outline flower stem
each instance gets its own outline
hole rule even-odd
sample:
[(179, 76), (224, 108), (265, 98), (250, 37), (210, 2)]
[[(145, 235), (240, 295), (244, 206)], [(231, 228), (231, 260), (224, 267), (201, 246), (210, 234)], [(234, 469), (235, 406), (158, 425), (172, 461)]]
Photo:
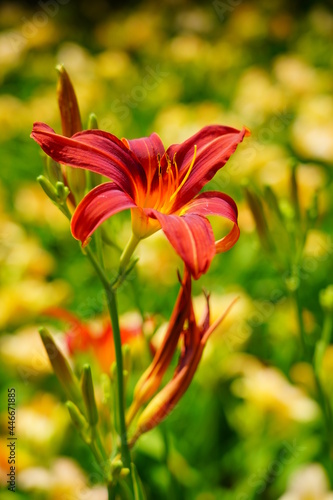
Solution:
[[(124, 398), (123, 364), (121, 340), (116, 297), (116, 291), (110, 287), (105, 288), (105, 289), (110, 316), (112, 324), (114, 344), (115, 348), (117, 372), (118, 394), (118, 400), (119, 422), (120, 430), (121, 450), (121, 454), (124, 467), (129, 469), (131, 472), (131, 460), (130, 453), (127, 442), (127, 433), (125, 417)], [(131, 489), (133, 492), (133, 487), (131, 474), (129, 474), (129, 480)]]
[[(311, 361), (311, 357), (309, 354), (308, 347), (306, 341), (304, 324), (302, 312), (302, 307), (298, 291), (297, 289), (294, 293), (294, 295), (296, 306), (299, 331), (306, 361), (311, 362), (314, 370), (314, 375), (317, 392), (318, 402), (321, 407), (327, 439), (325, 446), (327, 449), (329, 474), (331, 483), (333, 479), (332, 460), (333, 451), (332, 453), (332, 415), (331, 408), (321, 382), (318, 363), (316, 361), (316, 356)], [(329, 342), (331, 331), (330, 324), (325, 324), (322, 333), (322, 340), (324, 339)]]
[[(132, 475), (131, 458), (129, 448), (127, 442), (127, 435), (125, 415), (124, 400), (123, 359), (116, 297), (117, 281), (112, 285), (109, 280), (104, 270), (103, 257), (101, 245), (101, 239), (97, 243), (97, 250), (100, 261), (95, 257), (94, 253), (88, 245), (84, 250), (95, 270), (102, 284), (106, 294), (113, 332), (113, 337), (115, 348), (117, 372), (118, 392), (119, 424), (120, 426), (121, 454), (124, 467), (129, 469), (128, 481), (131, 494), (134, 496), (134, 489)], [(120, 270), (124, 270), (129, 262), (131, 256), (140, 240), (133, 235), (127, 244), (120, 261)], [(101, 447), (101, 443), (99, 434), (97, 434), (97, 443), (92, 442), (91, 448), (98, 462), (100, 458), (104, 459)], [(108, 484), (108, 495), (109, 499), (114, 499), (116, 495), (115, 489), (112, 484)], [(71, 215), (66, 204), (61, 207), (59, 203), (58, 206), (69, 220), (71, 220)], [(101, 235), (99, 233), (99, 240)]]
[(134, 251), (138, 244), (140, 240), (139, 238), (138, 238), (132, 233), (131, 237), (128, 242), (121, 256), (120, 260), (120, 264), (119, 268), (121, 273), (125, 270)]
[[(116, 286), (112, 286), (107, 277), (103, 267), (98, 261), (88, 245), (85, 250), (94, 268), (101, 281), (105, 291), (112, 325), (113, 334), (113, 338), (115, 349), (117, 373), (118, 395), (118, 404), (121, 448), (121, 454), (124, 467), (129, 469), (131, 471), (131, 457), (127, 441), (127, 434), (124, 403), (125, 398), (124, 393), (123, 368), (123, 361), (121, 341), (116, 294)], [(133, 492), (133, 486), (132, 477), (130, 471), (129, 478), (129, 483), (131, 491)]]

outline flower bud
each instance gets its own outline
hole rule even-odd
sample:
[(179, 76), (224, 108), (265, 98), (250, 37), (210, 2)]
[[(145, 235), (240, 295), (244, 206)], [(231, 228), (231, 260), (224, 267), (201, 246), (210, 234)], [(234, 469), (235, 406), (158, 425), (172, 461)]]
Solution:
[[(86, 173), (87, 184), (89, 188), (90, 189), (91, 189), (102, 183), (102, 176), (94, 172), (86, 170), (85, 175)], [(98, 129), (98, 124), (96, 115), (92, 112), (89, 116), (88, 123), (88, 129)]]
[(57, 190), (55, 188), (51, 183), (45, 176), (41, 175), (37, 177), (37, 180), (40, 185), (47, 196), (53, 201), (57, 203), (59, 201), (58, 194)]
[(98, 124), (96, 115), (93, 113), (92, 112), (89, 116), (88, 123), (88, 129), (98, 129)]
[(78, 203), (83, 198), (85, 194), (86, 182), (86, 173), (83, 169), (66, 166), (66, 174), (67, 182), (71, 192), (74, 196), (76, 203)]
[(64, 203), (66, 200), (70, 192), (67, 186), (65, 186), (63, 182), (57, 182), (56, 185), (57, 197), (57, 201), (60, 203)]
[(81, 382), (81, 389), (85, 405), (87, 412), (88, 421), (90, 425), (95, 426), (98, 421), (98, 412), (96, 403), (91, 370), (90, 365), (84, 365), (82, 373)]
[(61, 168), (60, 164), (54, 161), (51, 157), (47, 156), (46, 167), (46, 172), (49, 180), (54, 184), (59, 181), (64, 181)]
[(89, 427), (88, 423), (76, 405), (71, 401), (67, 401), (66, 403), (72, 422), (75, 427), (80, 433), (85, 440), (86, 442), (89, 438)]
[(38, 329), (49, 359), (54, 371), (66, 394), (69, 400), (73, 401), (80, 406), (82, 401), (78, 381), (67, 360), (46, 328), (42, 328)]
[(57, 90), (58, 103), (61, 117), (62, 129), (63, 135), (69, 137), (82, 130), (82, 126), (78, 104), (74, 89), (70, 79), (63, 65), (56, 66), (56, 68), (59, 74)]

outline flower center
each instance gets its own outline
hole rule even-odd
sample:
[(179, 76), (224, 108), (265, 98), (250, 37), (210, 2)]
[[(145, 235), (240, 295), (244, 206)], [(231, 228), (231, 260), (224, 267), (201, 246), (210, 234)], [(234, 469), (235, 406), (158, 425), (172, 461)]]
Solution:
[(180, 179), (179, 170), (176, 161), (176, 152), (172, 161), (166, 154), (167, 166), (165, 173), (163, 174), (159, 157), (158, 160), (158, 185), (157, 196), (153, 208), (168, 214), (173, 204), (173, 201), (188, 179), (193, 168), (195, 162), (197, 151), (197, 144), (194, 147), (194, 152), (192, 160), (185, 174)]

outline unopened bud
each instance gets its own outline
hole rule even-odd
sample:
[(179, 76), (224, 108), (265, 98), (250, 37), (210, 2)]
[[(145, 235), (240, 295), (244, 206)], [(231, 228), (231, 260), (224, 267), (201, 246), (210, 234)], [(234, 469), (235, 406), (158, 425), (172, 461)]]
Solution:
[(56, 189), (46, 177), (42, 175), (41, 175), (37, 177), (37, 180), (47, 196), (54, 202), (58, 202), (58, 193)]
[(67, 407), (72, 421), (76, 429), (80, 432), (82, 436), (84, 436), (88, 439), (89, 425), (85, 418), (82, 414), (77, 406), (71, 401), (67, 401), (66, 404)]
[(73, 401), (79, 405), (82, 401), (78, 381), (69, 364), (63, 353), (61, 351), (50, 334), (47, 329), (42, 327), (39, 330), (40, 335), (49, 359), (54, 371), (66, 394), (69, 400)]
[(89, 116), (88, 123), (88, 129), (98, 129), (98, 124), (96, 115), (93, 113), (92, 112)]
[(60, 203), (64, 203), (66, 200), (70, 192), (69, 188), (66, 186), (65, 186), (63, 182), (57, 182), (56, 185), (57, 197), (57, 201)]
[(61, 118), (62, 130), (63, 135), (69, 137), (82, 130), (82, 126), (78, 104), (74, 89), (70, 79), (63, 65), (56, 66), (59, 76), (57, 90), (58, 102)]
[(63, 182), (63, 177), (61, 168), (60, 164), (54, 161), (51, 157), (47, 156), (46, 166), (46, 170), (47, 174), (49, 180), (54, 184), (59, 181)]
[(85, 406), (87, 411), (87, 415), (89, 424), (93, 426), (97, 424), (98, 420), (98, 412), (96, 403), (91, 370), (90, 365), (84, 365), (82, 373), (81, 384), (81, 389)]
[[(87, 170), (85, 172), (87, 181), (87, 185), (89, 189), (91, 189), (102, 183), (102, 176), (94, 172)], [(98, 124), (96, 115), (92, 112), (89, 116), (88, 125), (88, 129), (98, 129)]]
[(78, 203), (84, 197), (86, 185), (86, 173), (83, 169), (66, 166), (66, 176), (68, 185), (72, 194), (74, 195), (76, 203)]

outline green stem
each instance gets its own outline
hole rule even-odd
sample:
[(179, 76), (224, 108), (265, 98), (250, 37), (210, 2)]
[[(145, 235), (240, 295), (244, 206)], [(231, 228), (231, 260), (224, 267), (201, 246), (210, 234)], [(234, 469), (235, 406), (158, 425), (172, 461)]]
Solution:
[(96, 272), (102, 283), (105, 290), (109, 289), (110, 286), (109, 281), (106, 275), (104, 270), (100, 264), (95, 257), (90, 247), (88, 245), (83, 251), (86, 253), (90, 260)]
[[(125, 415), (124, 400), (123, 362), (121, 340), (116, 297), (116, 286), (112, 287), (104, 270), (103, 262), (99, 263), (89, 245), (84, 250), (91, 262), (105, 290), (113, 331), (113, 337), (115, 348), (117, 372), (118, 392), (118, 399), (121, 447), (121, 454), (124, 467), (128, 468), (130, 472), (129, 477), (129, 484), (131, 492), (134, 496), (134, 490), (132, 477), (131, 458), (129, 448), (127, 442), (127, 435)], [(122, 255), (120, 263), (120, 269), (124, 270), (139, 241), (133, 234)], [(100, 442), (97, 443), (97, 449), (93, 441), (91, 448), (96, 458), (103, 456), (98, 446)], [(114, 486), (108, 484), (108, 494), (109, 498), (115, 498)], [(71, 215), (66, 204), (63, 211), (70, 221)], [(102, 250), (99, 246), (98, 250)]]
[(131, 237), (128, 242), (121, 256), (119, 270), (120, 268), (120, 274), (125, 270), (134, 251), (138, 244), (140, 240), (139, 238), (138, 238), (132, 233)]
[(112, 485), (114, 484), (109, 484), (107, 485), (108, 493), (108, 500), (115, 500), (116, 498), (117, 493), (116, 488)]
[(322, 339), (327, 347), (330, 344), (332, 331), (333, 327), (333, 315), (330, 313), (326, 313), (324, 316), (324, 323), (322, 333)]
[[(121, 445), (121, 454), (124, 467), (128, 468), (131, 472), (131, 458), (129, 449), (127, 443), (127, 433), (125, 416), (124, 399), (123, 361), (122, 354), (121, 338), (120, 333), (118, 314), (116, 296), (116, 291), (109, 287), (105, 288), (105, 289), (109, 311), (111, 319), (113, 332), (113, 337), (115, 349), (117, 373), (118, 393), (118, 401), (119, 421)], [(130, 472), (129, 477), (131, 490), (133, 491), (133, 487), (131, 474)]]
[(295, 299), (297, 316), (299, 329), (300, 338), (304, 354), (306, 361), (310, 360), (306, 338), (302, 309), (299, 293), (299, 289), (296, 289), (293, 294)]
[[(110, 284), (103, 268), (94, 255), (91, 249), (87, 245), (85, 251), (102, 283), (106, 294), (107, 302), (111, 320), (113, 333), (113, 337), (115, 349), (117, 373), (118, 395), (118, 405), (121, 448), (121, 454), (124, 467), (128, 468), (131, 471), (131, 460), (130, 452), (127, 443), (127, 433), (125, 416), (124, 399), (123, 362), (121, 340), (117, 306), (116, 295), (116, 289)], [(133, 486), (132, 477), (130, 471), (129, 478), (129, 482), (132, 493), (133, 491)]]
[[(333, 477), (332, 464), (331, 459), (332, 461), (332, 414), (331, 409), (320, 380), (319, 372), (319, 368), (316, 362), (316, 359), (311, 360), (308, 350), (306, 341), (304, 324), (302, 312), (302, 308), (298, 288), (294, 293), (297, 312), (299, 331), (306, 361), (312, 362), (314, 373), (319, 405), (320, 405), (322, 411), (327, 439), (325, 447), (327, 447), (330, 480), (332, 481)], [(330, 325), (324, 326), (322, 336), (322, 341), (325, 337), (329, 341), (331, 333), (331, 329), (329, 330)]]

